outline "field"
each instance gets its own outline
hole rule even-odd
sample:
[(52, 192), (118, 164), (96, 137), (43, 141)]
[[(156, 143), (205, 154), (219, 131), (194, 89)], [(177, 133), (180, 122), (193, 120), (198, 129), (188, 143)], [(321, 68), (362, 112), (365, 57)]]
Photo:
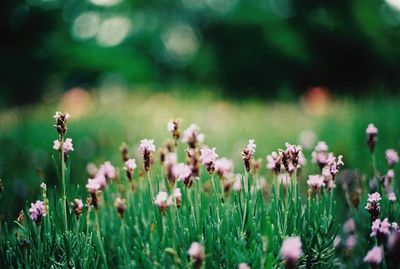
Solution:
[[(390, 222), (399, 222), (398, 203), (389, 201), (378, 179), (388, 171), (384, 151), (390, 148), (398, 151), (400, 132), (400, 98), (373, 100), (332, 99), (322, 95), (319, 100), (303, 99), (299, 102), (276, 102), (266, 103), (256, 100), (225, 100), (213, 94), (157, 93), (141, 91), (132, 94), (103, 92), (95, 94), (76, 89), (62, 96), (59, 103), (48, 99), (42, 105), (0, 111), (0, 176), (5, 187), (0, 197), (2, 205), (14, 205), (1, 208), (0, 264), (5, 268), (15, 267), (138, 268), (234, 268), (240, 266), (275, 268), (336, 268), (342, 266), (349, 268), (365, 268), (364, 256), (377, 244), (385, 255), (377, 262), (366, 260), (372, 268), (396, 268), (397, 260), (392, 254), (398, 251), (399, 237), (395, 228), (390, 228), (392, 235), (371, 235), (371, 221), (369, 212), (365, 208), (369, 193), (379, 191), (382, 197), (379, 219), (389, 218)], [(194, 179), (192, 187), (186, 187), (183, 182), (167, 183), (165, 166), (159, 164), (159, 150), (171, 136), (166, 124), (172, 119), (180, 119), (180, 132), (194, 122), (205, 135), (204, 144), (216, 149), (218, 156), (233, 159), (235, 173), (241, 174), (240, 190), (224, 192), (226, 178), (211, 174), (200, 164), (200, 180)], [(307, 185), (308, 175), (321, 174), (320, 168), (311, 161), (311, 153), (318, 141), (325, 141), (335, 156), (343, 155), (344, 164), (335, 178), (336, 188), (313, 189)], [(278, 182), (278, 176), (266, 168), (266, 156), (279, 149), (291, 151), (285, 147), (286, 142), (301, 146), (307, 162), (300, 170), (290, 174), (288, 183)], [(117, 174), (101, 192), (94, 194), (100, 201), (97, 209), (85, 187), (88, 182), (87, 164), (92, 163), (98, 166), (109, 160), (116, 168)], [(67, 111), (70, 115), (67, 136), (72, 139), (74, 149), (64, 161), (59, 152), (53, 149), (53, 141), (58, 138), (53, 117), (55, 111)], [(147, 174), (143, 167), (142, 154), (138, 150), (141, 139), (155, 139), (156, 152), (152, 152), (154, 163)], [(241, 153), (247, 146), (249, 139), (254, 139), (257, 147), (251, 158), (253, 164), (260, 158), (262, 162), (259, 169), (246, 171)], [(137, 159), (131, 183), (127, 179), (120, 151), (121, 142), (126, 142), (130, 158)], [(174, 186), (181, 189), (180, 208), (176, 200), (167, 206), (156, 202), (157, 191), (173, 192)], [(378, 129), (378, 139), (374, 152), (375, 168), (366, 141), (366, 127), (373, 122)], [(301, 239), (302, 249), (295, 258), (284, 254), (282, 243), (289, 238), (295, 240), (297, 235)], [(35, 200), (46, 200), (46, 213), (39, 222), (32, 221), (29, 209)], [(84, 204), (89, 195), (92, 200), (88, 208), (84, 207), (82, 215), (77, 215), (71, 203), (76, 198), (82, 199)], [(179, 141), (176, 148), (178, 163), (185, 162), (186, 143)], [(351, 217), (356, 228), (342, 229), (344, 224)], [(395, 178), (392, 183), (394, 192), (398, 197), (398, 183)], [(24, 220), (14, 221), (23, 209)], [(368, 184), (374, 174), (376, 184)], [(355, 192), (360, 204), (354, 205)], [(43, 181), (47, 186), (46, 190), (40, 187)], [(387, 240), (398, 242), (388, 246)], [(394, 175), (399, 171), (395, 164)]]

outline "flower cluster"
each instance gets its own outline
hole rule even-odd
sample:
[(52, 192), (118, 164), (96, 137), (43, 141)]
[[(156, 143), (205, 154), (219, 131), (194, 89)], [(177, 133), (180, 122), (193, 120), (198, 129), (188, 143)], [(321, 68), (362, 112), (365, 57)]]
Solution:
[(295, 237), (290, 237), (284, 240), (282, 244), (281, 251), (280, 251), (282, 258), (285, 262), (285, 267), (288, 269), (292, 269), (296, 268), (296, 264), (298, 259), (299, 259), (302, 254), (302, 244), (300, 239), (301, 238), (297, 236)]
[(194, 268), (201, 268), (203, 261), (205, 257), (204, 251), (204, 247), (199, 243), (197, 242), (193, 242), (190, 247), (188, 251), (189, 256), (190, 256), (193, 261), (193, 264)]
[(116, 209), (118, 214), (121, 219), (123, 218), (123, 215), (126, 209), (126, 199), (123, 199), (119, 197), (117, 197), (114, 202), (114, 206)]
[(172, 135), (175, 141), (175, 145), (177, 145), (177, 142), (180, 137), (180, 133), (179, 129), (180, 121), (178, 120), (170, 120), (167, 125), (167, 130), (172, 133)]
[(189, 148), (194, 148), (196, 147), (198, 143), (203, 143), (204, 141), (204, 134), (200, 133), (200, 128), (195, 124), (191, 124), (188, 128), (184, 130), (182, 140), (183, 142), (188, 144)]
[(312, 191), (317, 192), (318, 192), (322, 189), (321, 188), (325, 186), (325, 179), (323, 176), (319, 175), (310, 175), (307, 181), (307, 185), (308, 184), (310, 188), (310, 193), (309, 191), (310, 195)]
[(146, 172), (148, 172), (151, 166), (152, 160), (152, 158), (151, 153), (156, 151), (155, 150), (154, 140), (144, 139), (142, 140), (141, 141), (139, 147), (139, 151), (142, 157), (144, 162), (143, 167)]
[(374, 124), (370, 123), (367, 128), (366, 131), (366, 135), (367, 137), (366, 142), (369, 148), (371, 153), (375, 152), (374, 151), (375, 146), (377, 142), (377, 136), (378, 130), (375, 126)]
[(124, 166), (124, 170), (126, 171), (126, 175), (129, 180), (130, 181), (131, 181), (133, 177), (134, 169), (136, 169), (137, 166), (136, 161), (135, 159), (129, 159), (125, 161)]
[(31, 219), (38, 225), (41, 223), (42, 219), (42, 217), (46, 216), (46, 208), (44, 202), (39, 200), (34, 203), (31, 203), (31, 206), (29, 210)]
[(385, 151), (385, 156), (389, 167), (392, 168), (395, 164), (399, 162), (399, 157), (398, 153), (394, 150), (393, 149), (389, 149)]
[(179, 164), (174, 165), (172, 169), (174, 177), (179, 181), (183, 181), (186, 187), (191, 187), (191, 186), (193, 182), (191, 178), (192, 176), (192, 172), (191, 168), (187, 165), (183, 163), (179, 163)]
[(64, 137), (66, 132), (67, 132), (67, 122), (70, 117), (70, 116), (68, 113), (56, 112), (54, 116), (52, 117), (55, 119), (55, 123), (54, 127), (55, 127), (60, 137)]
[(246, 171), (249, 172), (251, 167), (251, 162), (255, 153), (256, 145), (254, 142), (255, 141), (254, 139), (250, 139), (248, 142), (248, 144), (244, 150), (242, 152), (242, 157)]
[(387, 218), (386, 218), (382, 221), (379, 219), (377, 219), (372, 223), (371, 230), (372, 231), (370, 235), (372, 238), (372, 236), (376, 236), (379, 238), (386, 237), (384, 236), (388, 235), (390, 230), (391, 224), (389, 223)]
[(215, 169), (215, 162), (218, 156), (215, 151), (216, 149), (215, 147), (211, 149), (209, 148), (204, 147), (200, 149), (200, 159), (201, 163), (205, 166), (206, 170), (211, 174), (213, 174)]
[(372, 194), (368, 194), (368, 199), (367, 204), (365, 208), (366, 209), (369, 211), (371, 218), (372, 221), (374, 221), (378, 218), (380, 211), (380, 203), (381, 197), (379, 193), (377, 192), (376, 192)]

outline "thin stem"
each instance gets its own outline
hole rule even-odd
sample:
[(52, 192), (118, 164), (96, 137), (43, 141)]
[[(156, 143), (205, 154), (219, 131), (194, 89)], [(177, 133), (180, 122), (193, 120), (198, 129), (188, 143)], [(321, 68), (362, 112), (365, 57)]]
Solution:
[(96, 232), (99, 242), (99, 244), (103, 260), (106, 269), (107, 267), (108, 269), (107, 261), (104, 250), (103, 242), (101, 238), (100, 229), (98, 214), (97, 210), (95, 211), (96, 227)]
[(63, 198), (64, 223), (65, 231), (69, 230), (68, 229), (67, 218), (67, 206), (66, 191), (65, 172), (66, 165), (65, 165), (64, 146), (64, 136), (61, 136), (61, 175), (62, 187), (63, 195), (62, 200)]
[(196, 232), (197, 230), (197, 225), (196, 216), (194, 210), (193, 204), (191, 196), (191, 189), (188, 189), (187, 193), (189, 202), (190, 203), (191, 211), (193, 219), (195, 226)]
[(150, 174), (151, 173), (147, 172), (147, 175), (149, 183), (151, 195), (151, 200), (154, 199), (155, 196), (154, 195), (153, 187), (152, 184)]

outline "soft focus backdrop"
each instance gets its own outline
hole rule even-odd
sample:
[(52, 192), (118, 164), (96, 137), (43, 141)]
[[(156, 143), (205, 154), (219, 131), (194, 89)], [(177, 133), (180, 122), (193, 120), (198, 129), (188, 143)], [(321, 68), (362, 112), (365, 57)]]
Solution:
[(186, 91), (196, 91), (205, 87), (232, 97), (254, 96), (266, 99), (277, 98), (290, 100), (316, 86), (322, 87), (330, 92), (363, 95), (397, 92), (400, 79), (400, 37), (399, 33), (400, 15), (400, 0), (341, 0), (337, 1), (257, 0), (48, 0), (5, 0), (0, 2), (0, 54), (1, 60), (0, 107), (56, 98), (59, 93), (76, 86), (88, 88), (116, 85), (124, 85), (129, 90), (135, 90), (142, 86), (160, 91), (180, 88)]

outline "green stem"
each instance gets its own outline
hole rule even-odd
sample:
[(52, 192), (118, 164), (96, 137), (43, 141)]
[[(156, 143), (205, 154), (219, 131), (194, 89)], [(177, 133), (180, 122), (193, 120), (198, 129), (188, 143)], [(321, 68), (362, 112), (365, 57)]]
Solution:
[(151, 195), (151, 202), (153, 202), (154, 196), (155, 198), (153, 188), (151, 180), (150, 174), (151, 173), (147, 172), (147, 175), (149, 183)]
[(64, 221), (64, 226), (66, 232), (68, 230), (67, 217), (67, 206), (66, 191), (65, 172), (66, 165), (65, 165), (64, 146), (64, 138), (65, 137), (61, 136), (61, 174), (62, 184), (63, 198), (62, 196), (63, 201), (63, 205)]
[(106, 268), (108, 269), (107, 261), (105, 253), (102, 238), (101, 240), (100, 228), (98, 214), (97, 210), (95, 211), (96, 227), (96, 231), (99, 242), (100, 249), (102, 256), (105, 267)]

